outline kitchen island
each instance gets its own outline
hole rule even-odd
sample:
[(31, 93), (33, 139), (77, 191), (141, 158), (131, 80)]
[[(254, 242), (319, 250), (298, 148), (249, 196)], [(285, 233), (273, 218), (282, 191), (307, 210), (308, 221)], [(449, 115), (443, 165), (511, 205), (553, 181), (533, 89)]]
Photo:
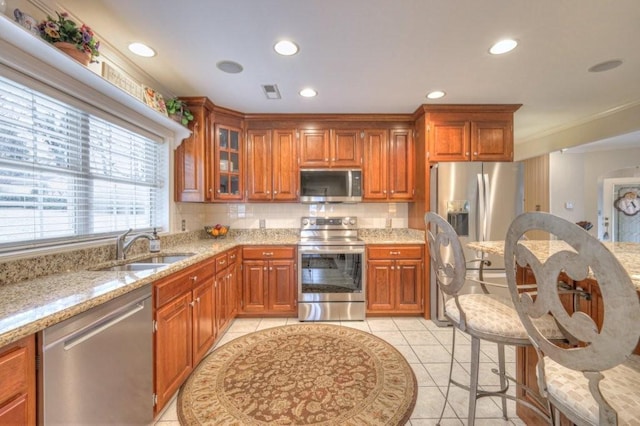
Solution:
[[(575, 309), (586, 313), (593, 318), (598, 327), (602, 326), (603, 315), (602, 298), (597, 280), (592, 275), (581, 281), (574, 281), (565, 276), (558, 277), (565, 284), (573, 288), (578, 288), (589, 294), (589, 298), (579, 297), (574, 300), (572, 295), (566, 295), (563, 304), (568, 310)], [(624, 243), (603, 243), (611, 251), (628, 273), (640, 297), (640, 244), (622, 242)], [(537, 355), (533, 347), (518, 347), (516, 351), (516, 379), (518, 383), (530, 387), (533, 391), (538, 392), (536, 369)], [(519, 242), (525, 246), (542, 262), (554, 254), (569, 247), (564, 241), (552, 240), (527, 240)], [(467, 244), (469, 248), (489, 254), (504, 255), (504, 241), (487, 241), (485, 242), (474, 242)], [(540, 424), (543, 420), (532, 410), (517, 402), (517, 415), (528, 424)], [(535, 278), (529, 268), (518, 267), (516, 278), (518, 284), (530, 284), (535, 283)], [(516, 391), (517, 398), (536, 404), (534, 400), (519, 386)], [(640, 355), (640, 343), (636, 348), (635, 353)], [(539, 407), (544, 411), (545, 407)]]

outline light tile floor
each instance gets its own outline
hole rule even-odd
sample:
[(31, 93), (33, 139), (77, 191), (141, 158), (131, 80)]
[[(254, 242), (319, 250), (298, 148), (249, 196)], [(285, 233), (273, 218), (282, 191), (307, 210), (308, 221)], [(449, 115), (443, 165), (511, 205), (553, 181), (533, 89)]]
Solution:
[[(369, 332), (392, 344), (407, 360), (413, 369), (418, 383), (418, 396), (409, 424), (413, 426), (422, 426), (435, 425), (443, 405), (447, 382), (452, 331), (450, 327), (444, 328), (438, 327), (431, 321), (420, 318), (392, 317), (394, 318), (370, 318), (365, 321), (345, 321), (332, 323)], [(483, 398), (478, 400), (476, 414), (476, 426), (510, 425), (525, 425), (515, 414), (515, 404), (508, 400), (508, 410), (509, 420), (502, 420), (499, 398)], [(218, 347), (231, 340), (251, 332), (271, 327), (299, 323), (298, 319), (274, 318), (265, 319), (236, 319), (216, 345)], [(468, 393), (452, 385), (442, 426), (466, 425)], [(491, 372), (491, 368), (497, 368), (497, 345), (481, 342), (481, 362), (479, 382), (484, 389), (498, 389), (498, 377)], [(471, 346), (469, 337), (459, 332), (456, 335), (456, 362), (454, 366), (454, 379), (467, 384), (469, 380)], [(175, 398), (156, 422), (155, 426), (179, 426)], [(515, 377), (515, 350), (511, 347), (506, 347), (507, 372)]]

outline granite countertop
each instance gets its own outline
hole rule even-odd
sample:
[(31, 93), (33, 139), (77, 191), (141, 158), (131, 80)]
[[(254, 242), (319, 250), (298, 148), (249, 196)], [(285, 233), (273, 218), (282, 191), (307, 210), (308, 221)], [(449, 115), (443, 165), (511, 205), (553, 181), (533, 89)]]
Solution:
[[(640, 291), (640, 244), (623, 242), (619, 243), (604, 242), (603, 244), (610, 250), (626, 270), (638, 291)], [(555, 240), (528, 240), (526, 241), (521, 241), (537, 258), (544, 262), (548, 258), (555, 253), (569, 246), (563, 241)], [(485, 242), (472, 242), (467, 244), (468, 248), (492, 254), (504, 255), (504, 241), (487, 241)]]
[[(0, 287), (0, 347), (41, 330), (138, 288), (148, 285), (193, 264), (197, 263), (232, 248), (244, 245), (296, 245), (298, 241), (298, 234), (289, 230), (256, 230), (252, 232), (241, 232), (223, 239), (195, 239), (180, 241), (162, 250), (159, 254), (195, 253), (190, 257), (163, 268), (140, 271), (96, 271), (107, 263), (94, 263), (85, 269), (66, 272), (62, 272), (14, 282), (5, 280)], [(370, 230), (362, 230), (359, 236), (368, 244), (424, 244), (424, 233), (420, 231), (401, 229), (385, 230)], [(39, 259), (33, 259), (33, 265), (40, 269), (46, 269), (46, 263)], [(23, 261), (15, 266), (22, 269), (30, 266), (30, 261)], [(148, 256), (147, 251), (132, 256), (130, 260)], [(10, 269), (6, 264), (0, 264), (1, 268)], [(4, 276), (12, 276), (9, 272)]]

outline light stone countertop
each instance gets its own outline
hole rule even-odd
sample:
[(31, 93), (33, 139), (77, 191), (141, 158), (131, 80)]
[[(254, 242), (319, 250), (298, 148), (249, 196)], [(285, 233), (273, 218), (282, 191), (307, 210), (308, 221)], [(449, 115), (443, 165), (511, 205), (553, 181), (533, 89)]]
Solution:
[[(618, 243), (604, 242), (603, 244), (611, 251), (628, 273), (637, 290), (640, 291), (640, 244), (636, 243)], [(521, 241), (539, 260), (543, 262), (555, 253), (569, 246), (563, 241), (555, 240), (529, 240), (525, 241)], [(473, 242), (466, 244), (469, 248), (491, 254), (504, 255), (504, 241), (487, 241), (485, 242)]]
[[(182, 242), (162, 250), (161, 254), (195, 253), (193, 256), (160, 269), (153, 269), (141, 271), (111, 271), (81, 270), (57, 273), (17, 282), (10, 282), (0, 285), (0, 347), (41, 330), (138, 288), (145, 286), (191, 265), (209, 258), (234, 247), (245, 245), (297, 245), (299, 236), (290, 232), (263, 232), (257, 231), (240, 233), (223, 239), (198, 239)], [(424, 233), (420, 231), (401, 229), (387, 230), (374, 230), (368, 229), (359, 234), (366, 244), (424, 244)], [(147, 252), (132, 257), (131, 260), (148, 256)], [(103, 264), (92, 264), (91, 269), (109, 265)], [(34, 264), (43, 262), (34, 259)], [(19, 266), (24, 267), (24, 261)]]

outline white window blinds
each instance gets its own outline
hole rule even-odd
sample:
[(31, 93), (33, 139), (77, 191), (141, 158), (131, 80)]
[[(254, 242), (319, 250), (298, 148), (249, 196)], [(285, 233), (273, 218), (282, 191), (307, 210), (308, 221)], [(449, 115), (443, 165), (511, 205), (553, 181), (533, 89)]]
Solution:
[(144, 230), (159, 226), (163, 213), (163, 191), (166, 166), (161, 144), (143, 135), (110, 122), (85, 110), (53, 98), (7, 78), (0, 77), (0, 252), (26, 246), (35, 247), (51, 244), (99, 238), (129, 229)]

